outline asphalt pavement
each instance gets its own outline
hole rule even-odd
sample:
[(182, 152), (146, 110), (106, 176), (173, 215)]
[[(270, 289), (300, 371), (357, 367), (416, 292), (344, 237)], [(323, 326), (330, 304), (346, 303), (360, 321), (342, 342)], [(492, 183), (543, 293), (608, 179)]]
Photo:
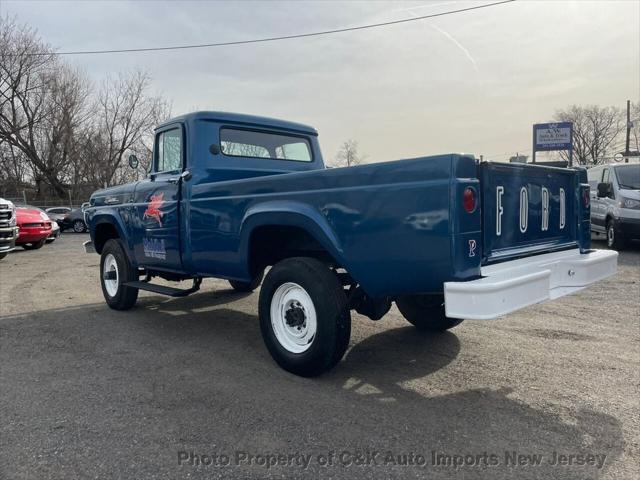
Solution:
[(378, 323), (353, 313), (353, 328), (349, 351), (335, 370), (316, 379), (298, 378), (276, 367), (262, 342), (257, 317), (257, 294), (235, 294), (223, 280), (204, 280), (201, 293), (176, 300), (142, 292), (137, 307), (127, 312), (112, 311), (104, 303), (99, 283), (99, 257), (81, 251), (86, 235), (65, 232), (59, 240), (36, 251), (17, 250), (0, 262), (0, 479), (293, 478), (477, 478), (640, 479), (640, 250), (637, 246), (620, 254), (618, 275), (573, 295), (491, 321), (466, 321), (446, 334), (421, 335), (394, 309)]

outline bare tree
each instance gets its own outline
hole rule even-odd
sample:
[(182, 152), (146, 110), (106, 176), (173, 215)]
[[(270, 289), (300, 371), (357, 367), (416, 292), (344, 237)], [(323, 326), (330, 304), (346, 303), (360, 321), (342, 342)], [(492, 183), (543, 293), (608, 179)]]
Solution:
[(83, 73), (70, 67), (27, 26), (19, 25), (13, 19), (0, 17), (0, 168), (0, 179), (4, 190), (11, 184), (14, 192), (24, 183), (35, 184), (36, 192), (42, 196), (51, 193), (66, 198), (68, 193), (86, 195), (89, 186), (95, 188), (136, 179), (140, 173), (127, 168), (123, 160), (129, 152), (138, 154), (142, 169), (149, 166), (153, 141), (152, 127), (169, 117), (170, 105), (160, 97), (149, 94), (150, 78), (146, 73), (138, 71), (105, 79), (97, 93)]
[[(614, 143), (622, 132), (625, 125), (621, 109), (614, 107), (602, 107), (595, 105), (582, 106), (578, 105), (572, 105), (567, 108), (556, 112), (555, 121), (573, 122), (573, 160), (575, 164), (585, 165), (602, 163), (606, 157), (613, 154)], [(559, 156), (568, 161), (568, 152), (562, 152)]]
[(15, 192), (19, 190), (21, 186), (27, 182), (30, 172), (29, 165), (22, 151), (16, 149), (6, 142), (0, 142), (0, 184), (2, 188), (0, 192), (0, 196), (7, 196), (7, 188)]
[(350, 139), (342, 143), (335, 157), (335, 162), (334, 162), (336, 166), (351, 166), (361, 164), (366, 159), (366, 155), (361, 155), (358, 151), (358, 141)]
[(0, 142), (6, 142), (11, 148), (21, 152), (39, 174), (47, 179), (56, 192), (62, 195), (65, 191), (53, 166), (47, 164), (47, 155), (42, 149), (43, 139), (47, 136), (45, 132), (49, 121), (50, 107), (50, 86), (58, 66), (57, 60), (48, 46), (41, 42), (32, 29), (17, 25), (14, 20), (5, 17), (0, 19)]
[(126, 152), (135, 150), (150, 132), (158, 120), (167, 115), (169, 108), (167, 103), (159, 96), (152, 96), (148, 94), (150, 78), (145, 72), (136, 71), (128, 75), (122, 74), (115, 78), (107, 78), (101, 88), (96, 105), (96, 118), (95, 129), (89, 143), (92, 147), (94, 154), (98, 155), (94, 179), (99, 184), (111, 185), (122, 180), (117, 175), (121, 170)]

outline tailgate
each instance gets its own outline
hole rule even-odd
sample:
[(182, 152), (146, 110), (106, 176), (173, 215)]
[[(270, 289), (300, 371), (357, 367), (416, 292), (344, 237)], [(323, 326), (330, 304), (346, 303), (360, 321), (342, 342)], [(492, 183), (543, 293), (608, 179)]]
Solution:
[(513, 164), (484, 162), (479, 166), (482, 197), (483, 264), (534, 254), (578, 246), (578, 197), (580, 174), (579, 170), (524, 164)]

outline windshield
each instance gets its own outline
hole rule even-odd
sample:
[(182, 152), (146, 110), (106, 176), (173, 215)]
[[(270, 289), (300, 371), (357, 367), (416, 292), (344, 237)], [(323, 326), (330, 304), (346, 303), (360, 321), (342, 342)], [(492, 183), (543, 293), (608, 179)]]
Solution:
[(614, 168), (616, 173), (619, 186), (622, 189), (627, 189), (640, 190), (640, 165), (626, 165)]

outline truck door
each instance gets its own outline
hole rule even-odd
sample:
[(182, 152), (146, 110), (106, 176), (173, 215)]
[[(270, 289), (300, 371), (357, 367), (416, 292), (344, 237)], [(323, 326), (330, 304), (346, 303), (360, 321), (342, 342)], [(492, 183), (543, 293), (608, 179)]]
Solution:
[(184, 128), (179, 124), (174, 124), (156, 131), (151, 171), (148, 177), (137, 184), (134, 195), (134, 209), (131, 230), (136, 261), (139, 266), (152, 268), (157, 270), (182, 271), (180, 232), (180, 217), (181, 175), (185, 167)]

